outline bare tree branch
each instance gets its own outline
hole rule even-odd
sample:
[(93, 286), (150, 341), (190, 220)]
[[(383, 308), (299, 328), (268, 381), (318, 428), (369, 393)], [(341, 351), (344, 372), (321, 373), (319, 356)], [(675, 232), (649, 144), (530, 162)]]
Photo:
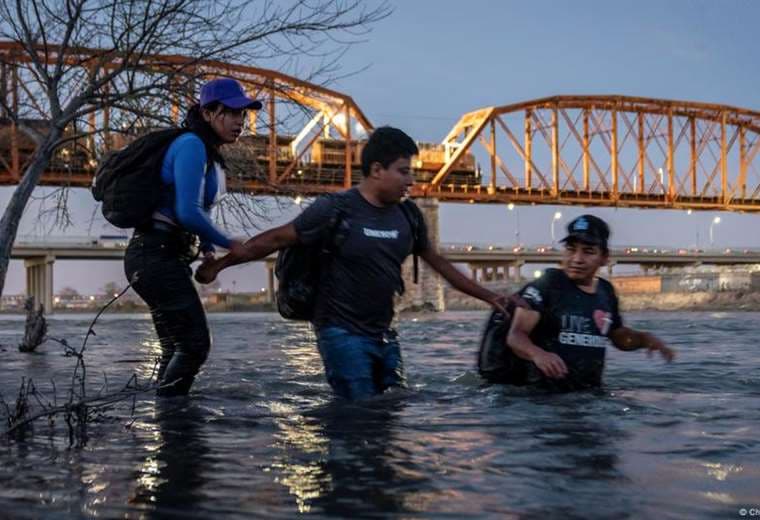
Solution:
[[(0, 40), (0, 65), (23, 85), (12, 94), (24, 93), (12, 101), (0, 95), (0, 107), (7, 119), (22, 127), (25, 120), (36, 122), (22, 129), (37, 145), (35, 152), (20, 159), (25, 165), (20, 182), (0, 220), (0, 295), (4, 286), (11, 246), (15, 238), (22, 213), (40, 179), (60, 150), (71, 148), (72, 161), (92, 160), (92, 153), (108, 148), (107, 138), (122, 124), (125, 130), (140, 130), (173, 122), (171, 107), (193, 98), (197, 85), (210, 75), (233, 74), (237, 65), (302, 69), (305, 63), (316, 62), (316, 67), (306, 75), (309, 81), (329, 82), (345, 50), (366, 35), (371, 25), (389, 15), (391, 9), (384, 0), (14, 0), (0, 0), (0, 38), (15, 43), (13, 50), (4, 51)], [(260, 204), (241, 195), (228, 214), (249, 224), (260, 217)], [(89, 159), (78, 151), (78, 139), (86, 139), (91, 145)], [(295, 108), (304, 101), (296, 87), (290, 100)], [(290, 117), (304, 117), (308, 111), (302, 106), (289, 112)], [(66, 213), (56, 212), (57, 223), (70, 222)], [(275, 124), (289, 126), (288, 121), (279, 116)], [(67, 202), (64, 196), (57, 198), (56, 207)], [(36, 129), (40, 121), (47, 127), (43, 132)], [(106, 108), (111, 121), (103, 120)]]

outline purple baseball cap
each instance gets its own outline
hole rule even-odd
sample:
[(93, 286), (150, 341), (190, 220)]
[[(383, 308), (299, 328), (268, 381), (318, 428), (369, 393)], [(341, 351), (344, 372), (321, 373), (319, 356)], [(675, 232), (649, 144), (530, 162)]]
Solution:
[(251, 109), (258, 110), (262, 108), (261, 102), (247, 96), (243, 88), (239, 82), (231, 78), (218, 78), (209, 81), (202, 86), (200, 92), (200, 105), (203, 106), (216, 101), (229, 108), (236, 109)]

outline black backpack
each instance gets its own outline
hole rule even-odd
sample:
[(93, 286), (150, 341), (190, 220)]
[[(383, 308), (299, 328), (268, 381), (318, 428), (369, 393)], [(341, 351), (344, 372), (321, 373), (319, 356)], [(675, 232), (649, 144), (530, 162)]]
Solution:
[(152, 132), (137, 139), (122, 149), (108, 155), (101, 163), (96, 171), (91, 190), (96, 201), (102, 202), (102, 212), (106, 220), (113, 225), (120, 228), (134, 228), (149, 222), (154, 211), (160, 205), (163, 188), (161, 181), (161, 168), (166, 151), (175, 139), (190, 130), (182, 128), (170, 128)]
[(494, 383), (512, 384), (520, 386), (528, 383), (530, 362), (517, 357), (506, 343), (507, 337), (515, 311), (518, 306), (528, 307), (518, 295), (514, 295), (507, 300), (506, 308), (507, 316), (499, 311), (493, 311), (489, 317), (482, 336), (477, 359), (477, 365), (480, 375), (489, 382)]
[[(318, 244), (310, 246), (297, 245), (281, 250), (278, 254), (275, 267), (275, 274), (278, 280), (278, 289), (276, 295), (277, 310), (284, 319), (313, 321), (317, 295), (322, 271), (328, 269), (333, 254), (339, 250), (348, 235), (349, 229), (348, 213), (341, 195), (332, 195), (336, 201), (336, 208)], [(403, 201), (400, 206), (412, 229), (413, 241), (413, 251), (418, 243), (422, 216), (416, 206), (410, 201)], [(415, 252), (413, 259), (414, 265), (414, 282), (417, 283), (418, 273), (418, 259)], [(401, 294), (405, 290), (402, 285)]]

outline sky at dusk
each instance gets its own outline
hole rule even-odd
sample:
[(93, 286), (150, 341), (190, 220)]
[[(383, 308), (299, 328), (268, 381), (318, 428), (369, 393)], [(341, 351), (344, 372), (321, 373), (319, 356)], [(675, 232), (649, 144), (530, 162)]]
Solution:
[[(394, 14), (374, 26), (364, 42), (352, 47), (343, 59), (342, 72), (361, 71), (332, 83), (331, 88), (350, 94), (375, 126), (386, 124), (402, 128), (419, 141), (440, 142), (461, 114), (486, 106), (508, 104), (559, 94), (613, 94), (717, 103), (760, 110), (760, 70), (757, 66), (756, 24), (760, 17), (760, 3), (749, 0), (701, 1), (483, 1), (418, 0), (413, 2), (392, 2)], [(520, 240), (525, 244), (549, 244), (551, 216), (560, 209), (563, 225), (573, 217), (588, 211), (608, 220), (613, 230), (612, 244), (682, 247), (707, 244), (710, 222), (719, 213), (672, 211), (539, 206), (518, 207)], [(440, 227), (442, 241), (511, 244), (518, 229), (516, 214), (502, 205), (441, 204)], [(55, 290), (71, 285), (83, 293), (97, 292), (107, 281), (125, 282), (121, 262), (56, 262)], [(714, 231), (715, 247), (760, 247), (757, 216), (725, 212)], [(69, 235), (98, 235), (115, 233), (99, 219), (91, 222), (94, 205), (87, 191), (73, 190), (69, 197), (75, 226), (65, 232)], [(239, 290), (257, 290), (266, 284), (262, 264), (233, 268), (222, 274), (222, 285)], [(23, 263), (14, 260), (6, 282), (5, 294), (23, 293), (25, 285)], [(40, 234), (47, 231), (35, 223), (38, 201), (27, 209), (20, 235)], [(262, 227), (288, 221), (297, 213), (291, 203), (289, 209), (273, 212), (271, 223), (262, 222)], [(0, 204), (6, 204), (12, 190), (0, 188)], [(51, 234), (60, 237), (64, 232), (54, 229)]]

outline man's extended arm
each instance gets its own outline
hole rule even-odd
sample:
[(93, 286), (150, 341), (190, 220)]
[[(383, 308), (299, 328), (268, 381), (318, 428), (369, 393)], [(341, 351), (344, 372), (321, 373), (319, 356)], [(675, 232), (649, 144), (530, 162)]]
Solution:
[(658, 350), (663, 358), (670, 363), (675, 357), (675, 352), (669, 348), (657, 337), (649, 333), (628, 328), (629, 327), (620, 327), (610, 332), (609, 337), (616, 348), (625, 351), (631, 351), (643, 348), (647, 349), (649, 355)]
[(248, 240), (243, 245), (243, 252), (239, 254), (230, 253), (218, 259), (204, 262), (196, 271), (195, 278), (199, 283), (209, 283), (213, 281), (221, 270), (231, 266), (263, 258), (276, 251), (297, 244), (298, 238), (293, 222), (285, 225), (265, 231)]
[(507, 337), (507, 346), (519, 357), (533, 362), (540, 371), (548, 377), (558, 379), (565, 377), (568, 373), (568, 369), (561, 357), (554, 353), (548, 352), (533, 343), (529, 336), (540, 320), (540, 313), (532, 309), (516, 308)]
[(463, 274), (437, 252), (433, 248), (429, 248), (420, 255), (423, 259), (429, 265), (456, 289), (468, 295), (481, 300), (493, 306), (502, 313), (507, 314), (504, 306), (506, 303), (506, 298), (483, 287), (472, 280)]

